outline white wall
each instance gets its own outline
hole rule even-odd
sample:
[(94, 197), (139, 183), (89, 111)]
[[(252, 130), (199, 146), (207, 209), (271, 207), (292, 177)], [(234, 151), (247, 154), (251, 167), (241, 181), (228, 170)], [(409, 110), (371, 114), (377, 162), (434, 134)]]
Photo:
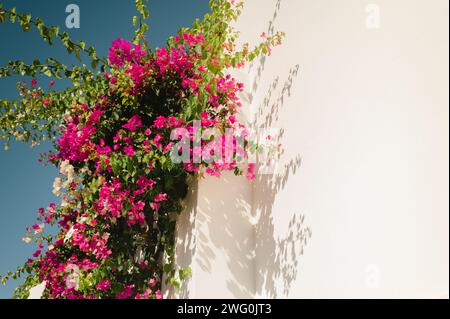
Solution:
[[(247, 0), (243, 16), (238, 24), (243, 39), (256, 40), (262, 32), (285, 31), (287, 36), (282, 47), (275, 49), (271, 57), (255, 62), (248, 70), (247, 86), (252, 98), (245, 111), (258, 127), (273, 127), (282, 129), (281, 142), (285, 150), (275, 175), (261, 175), (253, 186), (229, 176), (224, 184), (214, 179), (200, 181), (197, 194), (192, 196), (193, 203), (180, 224), (179, 239), (179, 263), (193, 266), (193, 277), (177, 296), (187, 297), (269, 297), (311, 298), (316, 297), (449, 297), (448, 129), (448, 0), (442, 0), (341, 0)], [(367, 4), (376, 4), (380, 10), (380, 27), (373, 29), (367, 28)]]

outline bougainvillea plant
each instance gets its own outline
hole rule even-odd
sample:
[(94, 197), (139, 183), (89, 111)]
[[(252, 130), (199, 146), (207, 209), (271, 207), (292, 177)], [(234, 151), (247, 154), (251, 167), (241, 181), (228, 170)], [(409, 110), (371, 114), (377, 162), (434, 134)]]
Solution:
[[(132, 19), (136, 29), (134, 38), (129, 41), (120, 38), (113, 42), (106, 58), (99, 58), (93, 46), (87, 46), (83, 41), (75, 42), (57, 27), (47, 27), (41, 19), (0, 6), (0, 23), (18, 23), (26, 33), (34, 27), (49, 45), (58, 40), (83, 63), (87, 59), (91, 63), (69, 67), (51, 58), (44, 62), (36, 60), (29, 64), (19, 61), (10, 62), (0, 69), (0, 77), (16, 75), (32, 77), (31, 81), (18, 83), (20, 98), (16, 100), (0, 100), (0, 137), (7, 146), (12, 139), (36, 145), (45, 140), (50, 140), (55, 149), (40, 159), (56, 166), (61, 174), (54, 181), (54, 194), (60, 198), (60, 202), (38, 210), (37, 222), (28, 229), (23, 241), (36, 243), (38, 249), (25, 264), (2, 278), (3, 284), (10, 278), (25, 277), (23, 284), (16, 289), (14, 298), (27, 298), (32, 287), (45, 282), (44, 298), (115, 298), (160, 299), (163, 284), (177, 286), (189, 275), (189, 269), (174, 270), (174, 247), (176, 216), (183, 210), (183, 200), (188, 192), (189, 179), (206, 175), (219, 176), (225, 170), (251, 179), (255, 177), (254, 164), (241, 165), (247, 151), (236, 151), (225, 161), (220, 150), (229, 146), (234, 150), (246, 136), (246, 127), (236, 119), (240, 104), (237, 93), (244, 87), (228, 74), (228, 70), (242, 67), (259, 56), (270, 53), (271, 48), (279, 44), (283, 34), (265, 35), (255, 48), (245, 44), (237, 51), (236, 41), (238, 34), (231, 26), (243, 9), (242, 1), (226, 0), (210, 0), (210, 14), (169, 39), (165, 47), (154, 50), (150, 49), (145, 37), (149, 13), (143, 0), (136, 0), (137, 16)], [(69, 79), (72, 85), (63, 91), (54, 90), (54, 82), (60, 79)], [(43, 75), (49, 77), (48, 89), (44, 90), (35, 78)], [(200, 134), (196, 131), (213, 129), (223, 134)], [(234, 129), (230, 139), (227, 132)], [(186, 155), (179, 161), (181, 152)]]

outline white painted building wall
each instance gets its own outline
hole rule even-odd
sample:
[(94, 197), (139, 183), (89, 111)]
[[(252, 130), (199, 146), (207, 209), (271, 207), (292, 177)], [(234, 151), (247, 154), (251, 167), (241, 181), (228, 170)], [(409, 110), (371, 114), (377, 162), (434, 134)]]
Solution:
[(179, 221), (177, 256), (180, 266), (192, 266), (193, 276), (174, 297), (206, 298), (281, 297), (296, 298), (371, 297), (449, 297), (448, 120), (448, 0), (246, 0), (246, 8), (237, 26), (242, 32), (242, 40), (255, 41), (263, 31), (270, 34), (276, 29), (288, 33), (283, 45), (275, 49), (271, 57), (259, 60), (238, 76), (247, 86), (245, 113), (249, 121), (260, 127), (274, 127), (282, 130), (281, 142), (285, 151), (279, 161), (279, 170), (273, 175), (261, 175), (253, 185), (230, 175), (220, 180), (213, 178), (199, 181), (190, 197), (190, 206)]

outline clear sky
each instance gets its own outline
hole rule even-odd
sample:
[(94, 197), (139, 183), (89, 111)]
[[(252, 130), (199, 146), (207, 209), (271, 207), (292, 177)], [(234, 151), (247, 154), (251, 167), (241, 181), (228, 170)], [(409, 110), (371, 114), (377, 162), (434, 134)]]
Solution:
[[(35, 220), (37, 209), (57, 200), (51, 193), (53, 180), (58, 173), (55, 167), (43, 167), (37, 160), (40, 153), (49, 149), (49, 144), (35, 149), (19, 143), (13, 143), (9, 151), (0, 150), (0, 274), (13, 270), (27, 259), (33, 252), (35, 247), (21, 242), (26, 227), (32, 225)], [(74, 40), (83, 40), (88, 44), (93, 44), (99, 55), (106, 56), (108, 48), (113, 40), (120, 37), (127, 39), (132, 37), (133, 28), (131, 22), (132, 17), (135, 13), (133, 0), (0, 0), (4, 7), (9, 8), (16, 6), (19, 12), (27, 12), (39, 17), (48, 25), (60, 25), (62, 31), (67, 31)], [(149, 6), (151, 13), (148, 36), (152, 48), (164, 45), (166, 39), (181, 27), (189, 27), (196, 18), (201, 18), (208, 10), (208, 0), (149, 0)], [(23, 33), (19, 25), (0, 24), (0, 66), (4, 65), (10, 60), (22, 60), (30, 64), (36, 57), (44, 61), (47, 57), (54, 57), (69, 65), (77, 61), (67, 56), (61, 46), (50, 47), (40, 39), (36, 32)], [(64, 10), (68, 4), (77, 4), (80, 9), (80, 29), (66, 29), (65, 22), (67, 15)], [(20, 78), (2, 78), (0, 82), (0, 98), (17, 98), (16, 83)], [(11, 280), (6, 287), (0, 286), (0, 298), (9, 298), (17, 284)], [(49, 79), (42, 79), (42, 83), (48, 83)], [(65, 84), (59, 83), (55, 88), (61, 87)]]

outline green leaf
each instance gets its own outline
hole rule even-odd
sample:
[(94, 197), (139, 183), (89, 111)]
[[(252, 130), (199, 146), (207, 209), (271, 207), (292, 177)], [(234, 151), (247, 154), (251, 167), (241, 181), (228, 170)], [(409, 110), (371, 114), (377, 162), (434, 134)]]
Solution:
[(41, 38), (45, 41), (51, 44), (52, 40), (51, 38), (50, 31), (45, 25), (42, 25), (41, 32)]
[(74, 44), (73, 42), (69, 40), (66, 46), (66, 48), (69, 54), (70, 52), (70, 54), (73, 53), (75, 49)]
[(183, 281), (187, 279), (192, 276), (192, 270), (189, 266), (188, 268), (180, 269), (179, 272), (179, 276), (181, 281)]
[(34, 24), (36, 28), (37, 28), (41, 35), (42, 37), (43, 33), (43, 27), (45, 26), (42, 20), (38, 18), (36, 18)]
[(80, 49), (78, 46), (73, 46), (75, 45), (72, 46), (74, 53), (75, 51), (75, 55), (77, 59), (77, 60), (81, 62)]
[(163, 268), (164, 273), (170, 273), (172, 269), (172, 265), (170, 264), (165, 264)]
[(58, 26), (55, 26), (51, 27), (51, 32), (53, 36), (58, 36), (60, 31), (60, 28)]
[(42, 73), (48, 77), (52, 77), (53, 75), (52, 71), (48, 68), (46, 70), (42, 72)]
[(172, 277), (171, 279), (170, 277), (169, 284), (171, 285), (178, 289), (182, 286), (181, 285), (180, 283), (176, 278)]
[(99, 61), (98, 59), (94, 59), (93, 61), (92, 59), (91, 65), (93, 69), (96, 69), (98, 67)]
[(13, 8), (9, 11), (9, 19), (11, 23), (15, 23), (17, 14), (16, 13), (16, 9), (15, 7)]
[(19, 15), (18, 18), (19, 23), (21, 26), (24, 32), (28, 32), (30, 29), (30, 27), (31, 15), (29, 14), (25, 15)]
[(97, 56), (96, 50), (91, 46), (90, 46), (87, 51), (88, 55), (93, 59), (98, 59)]
[(4, 23), (6, 20), (6, 13), (2, 7), (1, 3), (0, 6), (0, 23)]

